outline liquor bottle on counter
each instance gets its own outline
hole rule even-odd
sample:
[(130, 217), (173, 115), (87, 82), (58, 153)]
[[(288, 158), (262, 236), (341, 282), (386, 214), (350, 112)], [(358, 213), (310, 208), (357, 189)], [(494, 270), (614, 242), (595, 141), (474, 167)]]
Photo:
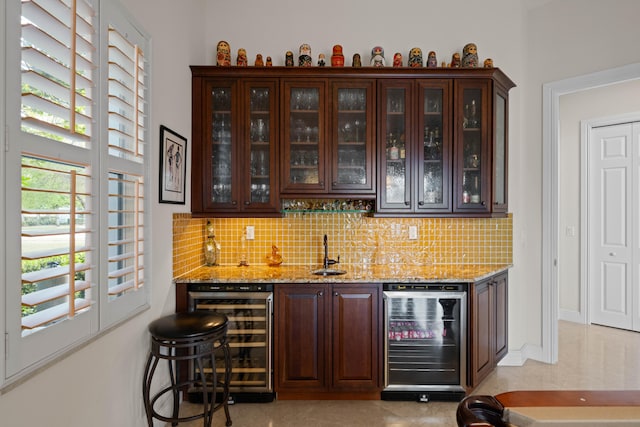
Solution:
[(213, 226), (209, 220), (207, 220), (206, 228), (206, 232), (207, 236), (205, 242), (204, 252), (205, 256), (205, 264), (208, 266), (213, 266), (218, 265), (219, 261), (219, 257), (220, 245), (217, 241), (215, 237)]

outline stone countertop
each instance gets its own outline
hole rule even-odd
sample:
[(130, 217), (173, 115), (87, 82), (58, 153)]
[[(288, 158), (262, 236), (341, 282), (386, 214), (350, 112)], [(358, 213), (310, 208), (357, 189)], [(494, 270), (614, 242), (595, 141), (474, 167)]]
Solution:
[(330, 283), (444, 283), (477, 282), (506, 270), (512, 266), (508, 264), (474, 265), (429, 265), (425, 266), (405, 265), (372, 265), (368, 266), (345, 264), (337, 264), (331, 268), (346, 270), (347, 274), (331, 276), (315, 275), (311, 273), (322, 266), (297, 265), (289, 266), (269, 267), (264, 265), (248, 266), (203, 266), (174, 279), (174, 283)]

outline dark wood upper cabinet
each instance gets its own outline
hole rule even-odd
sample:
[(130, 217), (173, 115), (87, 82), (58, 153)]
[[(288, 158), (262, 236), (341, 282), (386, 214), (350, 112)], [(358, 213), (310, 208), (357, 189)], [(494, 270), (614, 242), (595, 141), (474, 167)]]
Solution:
[(192, 66), (193, 115), (192, 208), (193, 215), (222, 216), (279, 216), (280, 198), (376, 198), (376, 216), (501, 216), (507, 213), (508, 137), (508, 91), (516, 85), (497, 68), (453, 69), (449, 68), (335, 67), (232, 67)]

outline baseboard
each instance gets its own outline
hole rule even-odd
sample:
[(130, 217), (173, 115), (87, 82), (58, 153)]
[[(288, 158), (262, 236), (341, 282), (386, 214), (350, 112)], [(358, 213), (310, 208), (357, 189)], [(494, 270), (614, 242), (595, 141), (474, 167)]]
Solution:
[(558, 313), (558, 319), (561, 320), (568, 321), (576, 323), (584, 324), (586, 323), (583, 315), (580, 311), (572, 310), (560, 309)]
[(498, 364), (498, 366), (523, 366), (525, 362), (529, 359), (535, 359), (533, 360), (543, 361), (542, 354), (542, 349), (540, 346), (536, 346), (528, 344), (524, 344), (519, 350), (510, 350), (505, 356)]

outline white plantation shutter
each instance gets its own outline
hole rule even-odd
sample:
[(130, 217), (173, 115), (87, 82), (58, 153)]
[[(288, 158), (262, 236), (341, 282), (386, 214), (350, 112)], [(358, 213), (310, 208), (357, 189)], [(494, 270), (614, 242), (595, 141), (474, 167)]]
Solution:
[(82, 0), (22, 0), (22, 28), (21, 32), (22, 44), (22, 130), (64, 142), (85, 147), (91, 139), (93, 128), (93, 80), (95, 72), (94, 11), (91, 5)]
[[(74, 317), (78, 313), (89, 309), (91, 305), (91, 240), (90, 217), (91, 177), (86, 167), (24, 156), (22, 162), (22, 196), (23, 200), (22, 215), (22, 311), (21, 326), (23, 335), (49, 326), (61, 320)], [(39, 201), (42, 206), (35, 206)]]
[(6, 30), (6, 127), (2, 174), (7, 188), (4, 206), (5, 254), (2, 286), (5, 296), (5, 339), (3, 344), (6, 360), (0, 385), (17, 379), (147, 307), (149, 298), (145, 246), (148, 242), (149, 200), (145, 198), (149, 159), (145, 158), (145, 144), (148, 139), (148, 71), (147, 66), (148, 38), (115, 0), (6, 0), (6, 16), (3, 23)]
[(115, 156), (141, 163), (144, 155), (145, 83), (144, 54), (140, 46), (127, 40), (125, 35), (112, 26), (109, 26), (108, 35), (109, 44), (108, 49), (108, 76), (109, 124), (109, 154)]
[(145, 167), (148, 163), (144, 148), (147, 139), (147, 83), (148, 79), (145, 54), (147, 49), (147, 40), (126, 18), (124, 11), (117, 9), (110, 9), (102, 14), (106, 19), (101, 27), (107, 43), (103, 53), (106, 75), (106, 84), (103, 90), (105, 103), (103, 109), (107, 114), (106, 132), (108, 144), (102, 151), (105, 155), (107, 175), (105, 180), (107, 199), (107, 209), (103, 211), (103, 221), (107, 226), (106, 244), (103, 250), (108, 255), (102, 259), (107, 273), (106, 286), (102, 289), (101, 308), (101, 321), (104, 326), (121, 320), (122, 315), (146, 304), (149, 289), (145, 289), (145, 237), (148, 232), (147, 216), (148, 212), (146, 195)]

